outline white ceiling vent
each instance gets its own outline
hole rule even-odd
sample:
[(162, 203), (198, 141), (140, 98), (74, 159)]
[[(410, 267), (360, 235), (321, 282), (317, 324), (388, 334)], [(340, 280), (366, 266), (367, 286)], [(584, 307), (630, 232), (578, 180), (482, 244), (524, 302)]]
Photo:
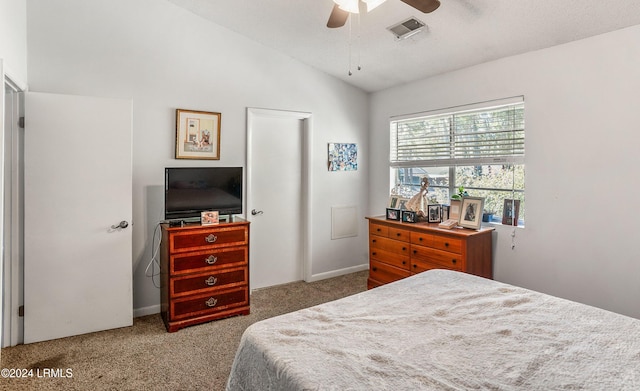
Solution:
[(387, 28), (396, 38), (398, 40), (405, 39), (413, 35), (418, 33), (424, 29), (425, 23), (413, 17), (397, 24)]

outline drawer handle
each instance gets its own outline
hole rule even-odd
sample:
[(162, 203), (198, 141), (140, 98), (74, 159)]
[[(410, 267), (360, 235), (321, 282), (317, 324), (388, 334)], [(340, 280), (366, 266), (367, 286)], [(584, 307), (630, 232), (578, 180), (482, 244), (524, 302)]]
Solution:
[(452, 263), (455, 264), (456, 264), (456, 259), (452, 259)]
[(379, 232), (382, 230), (379, 228), (377, 228), (376, 231)]
[(402, 247), (402, 251), (406, 251), (406, 247)]
[(449, 245), (448, 241), (447, 243), (446, 241), (444, 245), (446, 246), (444, 247), (446, 247), (450, 246)]
[(212, 265), (216, 263), (218, 258), (216, 256), (212, 255), (208, 256), (210, 257), (205, 258), (205, 262), (210, 265)]
[(373, 238), (372, 243), (376, 243), (377, 242), (375, 238), (374, 240)]
[(417, 254), (417, 250), (413, 250), (413, 254)]
[(205, 236), (205, 241), (209, 243), (215, 243), (218, 237), (216, 235), (212, 234), (211, 234), (206, 237)]
[(399, 237), (400, 235), (401, 237), (401, 233), (400, 233), (395, 234)]
[(373, 272), (377, 271), (377, 268), (376, 267), (372, 267), (372, 271), (375, 271)]
[(205, 304), (206, 306), (211, 308), (216, 306), (216, 305), (218, 301), (216, 298), (212, 297), (205, 302)]
[(419, 237), (419, 241), (422, 241), (424, 239), (421, 237)]
[(376, 252), (372, 252), (372, 256), (373, 254), (374, 256), (378, 254)]
[(416, 264), (413, 264), (413, 267), (414, 269), (418, 267), (417, 266)]
[(406, 263), (406, 261), (402, 261), (402, 264), (405, 265)]
[(209, 286), (214, 286), (217, 282), (217, 278), (213, 276), (210, 276), (206, 281), (205, 279), (205, 284)]

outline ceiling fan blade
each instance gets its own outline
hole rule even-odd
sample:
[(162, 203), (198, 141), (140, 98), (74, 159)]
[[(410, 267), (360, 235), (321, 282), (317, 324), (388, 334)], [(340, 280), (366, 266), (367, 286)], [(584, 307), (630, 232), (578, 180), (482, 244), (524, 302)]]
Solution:
[(400, 0), (403, 2), (420, 11), (424, 13), (429, 13), (435, 11), (440, 5), (440, 0)]
[(336, 28), (344, 26), (349, 16), (349, 12), (343, 10), (335, 3), (327, 23), (327, 27), (332, 28)]

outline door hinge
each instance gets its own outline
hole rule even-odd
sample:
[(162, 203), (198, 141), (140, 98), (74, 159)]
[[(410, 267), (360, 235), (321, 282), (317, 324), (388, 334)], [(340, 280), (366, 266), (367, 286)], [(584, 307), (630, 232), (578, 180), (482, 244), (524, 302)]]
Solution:
[(21, 305), (18, 310), (18, 316), (20, 317), (24, 317), (24, 305)]
[(22, 129), (24, 129), (25, 125), (25, 117), (23, 116), (18, 119), (18, 127)]

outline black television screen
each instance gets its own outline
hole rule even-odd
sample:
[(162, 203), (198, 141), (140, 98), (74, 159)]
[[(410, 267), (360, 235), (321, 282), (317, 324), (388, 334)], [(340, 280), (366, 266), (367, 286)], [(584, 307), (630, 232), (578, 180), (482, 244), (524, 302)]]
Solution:
[(243, 209), (242, 199), (243, 167), (182, 167), (180, 168), (165, 168), (165, 219), (168, 220), (200, 217), (202, 211), (218, 211), (220, 215), (241, 214)]

